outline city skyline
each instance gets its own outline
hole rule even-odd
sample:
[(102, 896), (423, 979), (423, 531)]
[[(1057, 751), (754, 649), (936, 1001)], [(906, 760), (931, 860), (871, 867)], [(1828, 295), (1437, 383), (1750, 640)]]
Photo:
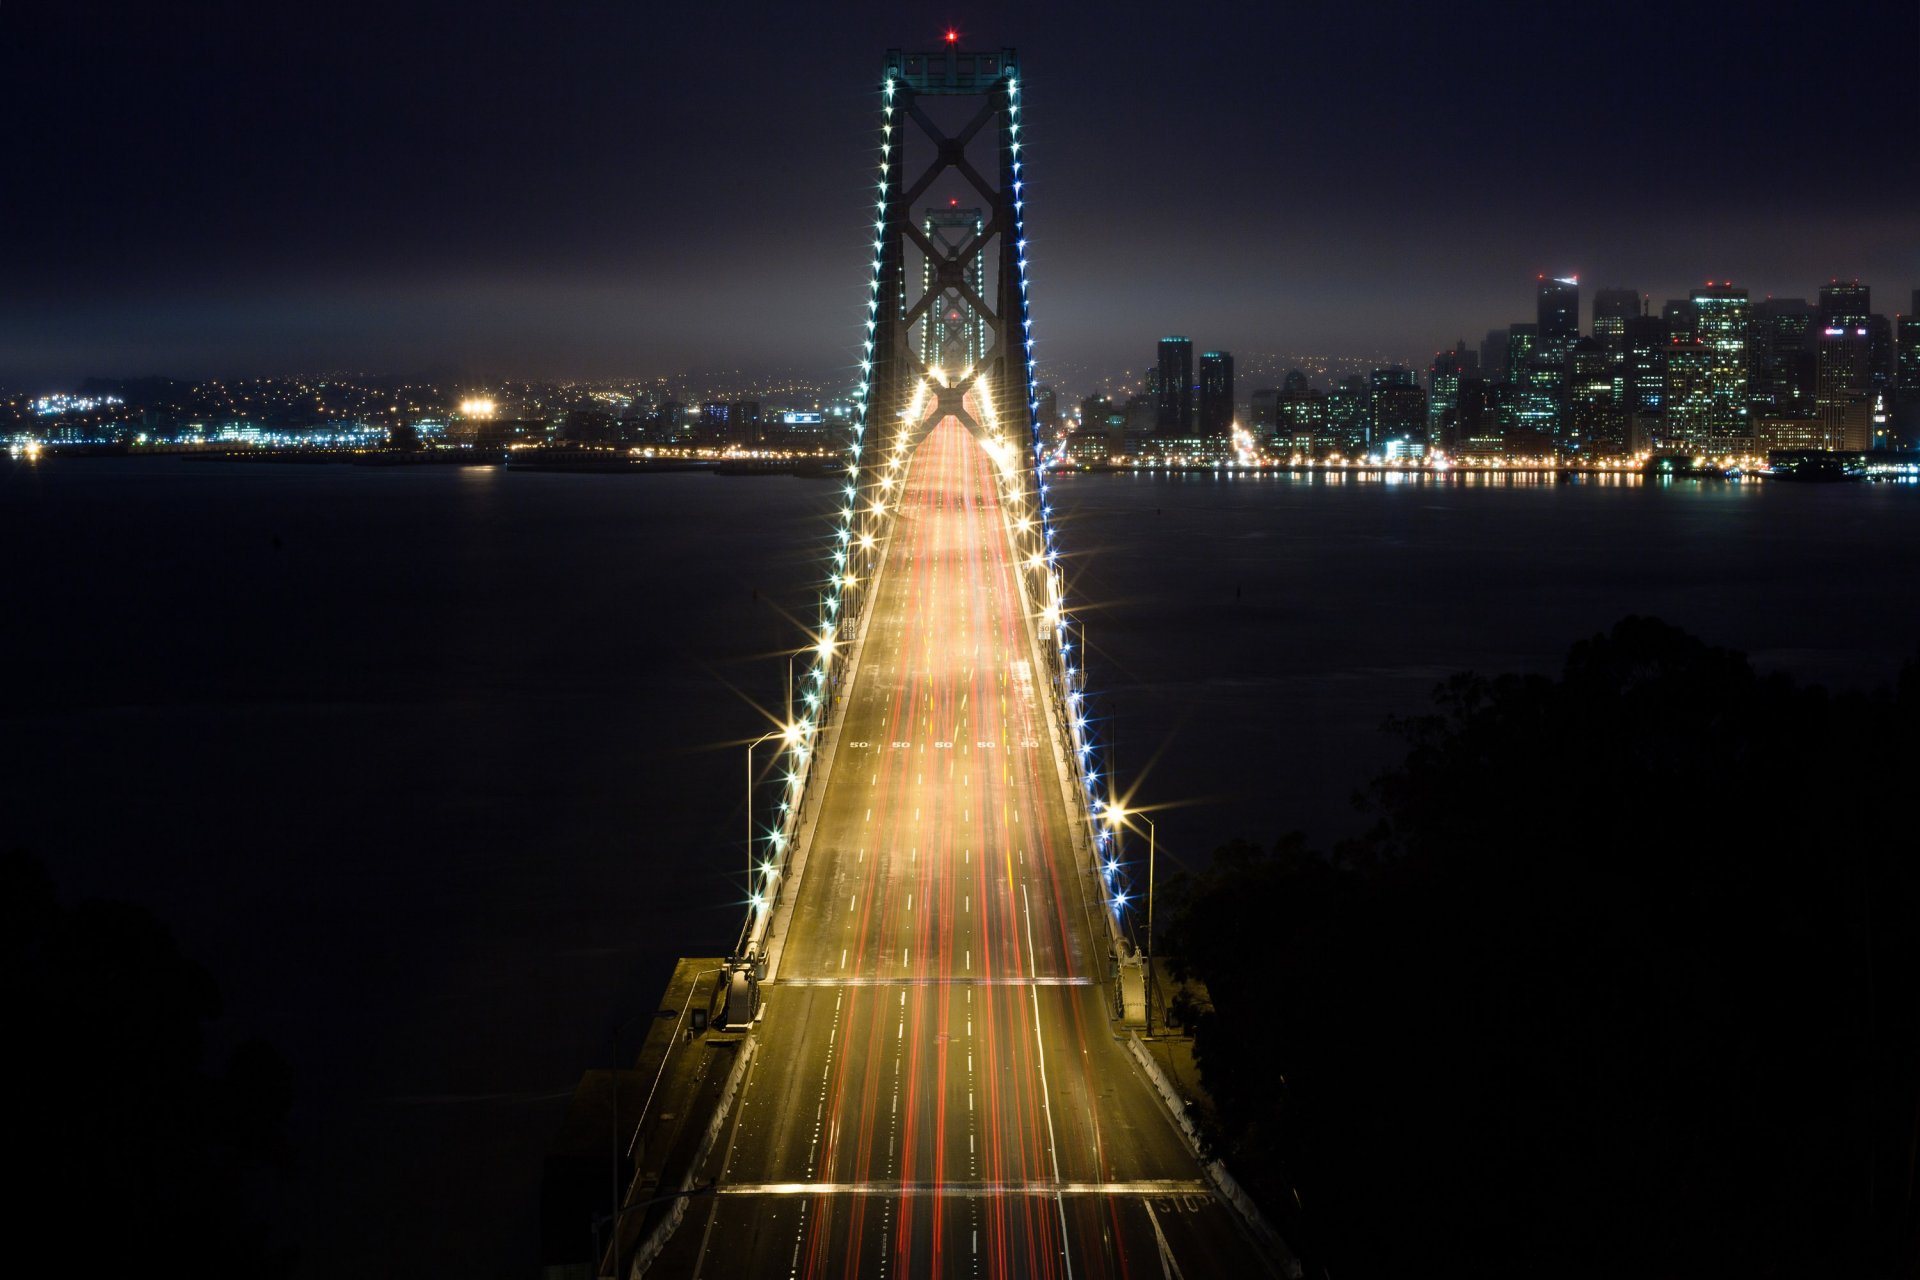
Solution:
[[(1162, 335), (1141, 380), (1038, 374), (1034, 416), (1065, 462), (1235, 457), (1242, 463), (1309, 459), (1606, 461), (1674, 452), (1754, 459), (1778, 451), (1912, 449), (1920, 430), (1920, 288), (1894, 300), (1865, 281), (1830, 279), (1807, 296), (1758, 298), (1730, 280), (1710, 281), (1656, 305), (1653, 293), (1540, 275), (1533, 281), (1534, 316), (1457, 340), (1422, 363), (1253, 353), (1239, 380), (1232, 350), (1200, 351), (1187, 335)], [(487, 449), (543, 443), (818, 452), (849, 430), (863, 391), (796, 375), (756, 376), (738, 368), (720, 376), (677, 375), (568, 383), (416, 379), (338, 374), (220, 380), (92, 379), (78, 390), (36, 395), (0, 389), (0, 429), (18, 450), (32, 443), (142, 445), (219, 442), (287, 447), (368, 447), (407, 441)], [(954, 368), (979, 341), (978, 324), (957, 297), (942, 308), (952, 324), (919, 333), (924, 359)]]
[[(533, 18), (487, 3), (314, 16), (287, 6), (237, 14), (207, 32), (140, 20), (109, 24), (84, 7), (14, 18), (19, 35), (1, 56), (14, 112), (47, 122), (8, 141), (9, 162), (41, 195), (8, 210), (12, 304), (0, 320), (0, 380), (37, 387), (92, 375), (222, 377), (331, 368), (448, 369), (470, 379), (599, 378), (728, 365), (851, 368), (861, 300), (845, 281), (860, 257), (858, 180), (870, 112), (870, 30), (913, 43), (892, 13), (750, 15), (563, 13)], [(928, 44), (949, 17), (971, 47), (1013, 44), (1046, 73), (1031, 108), (1034, 148), (1047, 159), (1030, 252), (1048, 295), (1035, 327), (1042, 366), (1096, 368), (1146, 331), (1191, 333), (1211, 349), (1369, 352), (1422, 361), (1445, 330), (1467, 335), (1507, 321), (1509, 282), (1543, 274), (1679, 297), (1705, 279), (1732, 278), (1755, 297), (1799, 295), (1837, 274), (1901, 295), (1920, 280), (1911, 220), (1920, 187), (1897, 139), (1920, 15), (1891, 3), (1821, 14), (1785, 7), (1732, 22), (1718, 7), (1683, 3), (1555, 42), (1483, 5), (1441, 14), (1248, 16), (1217, 11), (1169, 25), (1149, 6), (1122, 7), (1098, 23), (987, 5), (925, 23)], [(1848, 67), (1845, 111), (1807, 109), (1831, 66)], [(1118, 77), (1120, 95), (1063, 89)], [(1701, 109), (1674, 114), (1673, 85)]]

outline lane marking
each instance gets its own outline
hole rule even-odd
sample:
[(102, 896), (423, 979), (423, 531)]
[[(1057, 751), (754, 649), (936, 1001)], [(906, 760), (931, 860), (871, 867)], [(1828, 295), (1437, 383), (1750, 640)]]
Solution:
[(1150, 1199), (1142, 1200), (1154, 1232), (1163, 1273), (1164, 1280), (1184, 1280), (1184, 1275), (1174, 1258)]
[(723, 1196), (747, 1196), (876, 1195), (883, 1196), (962, 1197), (1007, 1195), (1062, 1196), (1145, 1196), (1213, 1195), (1210, 1183), (1196, 1179), (1138, 1179), (1125, 1181), (1099, 1182), (1003, 1181), (991, 1182), (904, 1182), (896, 1180), (877, 1180), (842, 1182), (792, 1182), (726, 1183), (715, 1188), (715, 1194)]
[[(1056, 1140), (1051, 1114), (1050, 1097), (1037, 986), (1031, 992), (1036, 1036), (1035, 1055), (1042, 1086), (1042, 1106), (1046, 1113), (1049, 1150), (1056, 1185), (1060, 1180)], [(1056, 1195), (1056, 1202), (1062, 1235), (1062, 1256), (1066, 1269), (1067, 1280), (1072, 1280), (1073, 1275), (1069, 1243), (1070, 1239), (1063, 1199)], [(1022, 883), (1023, 910), (1028, 938), (1028, 956), (1031, 975), (1035, 955), (1029, 898), (1026, 885)]]

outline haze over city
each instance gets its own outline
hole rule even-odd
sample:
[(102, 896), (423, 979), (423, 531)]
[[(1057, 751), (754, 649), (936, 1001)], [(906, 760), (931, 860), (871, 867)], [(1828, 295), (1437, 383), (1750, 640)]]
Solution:
[(1542, 272), (1669, 297), (1716, 278), (1766, 294), (1805, 296), (1830, 277), (1860, 278), (1899, 298), (1920, 276), (1913, 220), (1920, 183), (1908, 138), (1920, 22), (1912, 5), (1642, 4), (1594, 21), (1482, 2), (1441, 8), (977, 5), (964, 12), (860, 6), (660, 7), (430, 3), (228, 6), (204, 22), (149, 5), (10, 6), (0, 18), (0, 102), (23, 127), (6, 144), (20, 194), (1, 215), (9, 302), (0, 316), (0, 377), (22, 391), (56, 390), (86, 375), (203, 378), (350, 370), (488, 380), (638, 377), (688, 370), (798, 368), (825, 382), (852, 369), (861, 297), (861, 173), (872, 139), (872, 33), (955, 30), (975, 49), (1015, 43), (1046, 74), (1030, 102), (1038, 352), (1044, 377), (1139, 370), (1152, 339), (1172, 331), (1221, 349), (1348, 355), (1418, 366), (1447, 343), (1514, 319), (1516, 294)]

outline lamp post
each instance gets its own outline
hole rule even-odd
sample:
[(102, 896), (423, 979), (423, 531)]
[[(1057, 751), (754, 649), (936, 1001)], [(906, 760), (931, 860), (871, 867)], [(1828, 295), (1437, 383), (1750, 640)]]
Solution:
[(775, 740), (796, 741), (799, 735), (797, 723), (790, 718), (788, 724), (781, 729), (770, 732), (748, 742), (746, 746), (746, 833), (745, 852), (748, 890), (750, 901), (753, 894), (753, 864), (752, 851), (754, 824), (752, 813), (754, 777), (752, 761), (754, 749), (764, 743)]
[(794, 663), (802, 656), (813, 651), (809, 648), (793, 651), (787, 655), (786, 714), (786, 725), (797, 724), (794, 709), (795, 687), (796, 688)]
[(1149, 827), (1149, 884), (1145, 954), (1146, 958), (1146, 1033), (1151, 1036), (1152, 1003), (1154, 984), (1153, 955), (1153, 918), (1156, 840), (1156, 829), (1152, 820), (1138, 810), (1128, 811), (1118, 804), (1109, 804), (1107, 811), (1107, 820), (1110, 826), (1116, 828), (1129, 817), (1137, 817)]

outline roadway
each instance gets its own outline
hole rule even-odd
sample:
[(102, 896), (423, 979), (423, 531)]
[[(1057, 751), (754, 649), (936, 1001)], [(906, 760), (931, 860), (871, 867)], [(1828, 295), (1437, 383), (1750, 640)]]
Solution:
[(1099, 886), (1076, 854), (1047, 719), (1048, 679), (1038, 668), (989, 456), (953, 418), (934, 427), (910, 465), (859, 668), (852, 679), (812, 845), (758, 1030), (758, 1049), (723, 1138), (697, 1180), (718, 1179), (717, 1194), (696, 1201), (655, 1267), (656, 1274), (708, 1276), (1251, 1276), (1272, 1274), (1218, 1198), (1115, 1032)]

